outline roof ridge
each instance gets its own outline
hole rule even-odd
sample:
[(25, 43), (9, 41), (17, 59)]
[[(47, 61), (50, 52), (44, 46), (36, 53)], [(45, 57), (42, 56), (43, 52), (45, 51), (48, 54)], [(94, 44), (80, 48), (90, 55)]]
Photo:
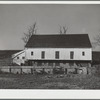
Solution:
[(22, 51), (20, 50), (0, 50), (1, 51)]
[(89, 35), (85, 33), (86, 34), (35, 34), (31, 36), (37, 36), (37, 35), (41, 36), (44, 35), (42, 36), (46, 35), (47, 36), (54, 35), (58, 36), (56, 35)]

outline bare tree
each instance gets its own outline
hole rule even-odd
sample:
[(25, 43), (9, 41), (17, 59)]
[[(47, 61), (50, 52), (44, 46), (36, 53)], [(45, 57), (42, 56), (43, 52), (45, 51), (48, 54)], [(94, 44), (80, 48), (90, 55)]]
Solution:
[(100, 45), (100, 32), (95, 38), (94, 36), (95, 44), (97, 44), (99, 47)]
[(93, 42), (90, 44), (92, 45), (92, 49), (95, 49), (97, 45), (97, 43)]
[(27, 33), (24, 33), (24, 37), (22, 39), (24, 42), (26, 44), (32, 35), (36, 34), (37, 30), (36, 22), (31, 26), (30, 26)]
[(68, 27), (64, 26), (61, 27), (60, 25), (60, 28), (59, 33), (62, 34), (66, 34), (68, 29)]
[(94, 42), (90, 43), (92, 44), (92, 48), (94, 49), (98, 46), (100, 46), (100, 33), (95, 37), (94, 38)]

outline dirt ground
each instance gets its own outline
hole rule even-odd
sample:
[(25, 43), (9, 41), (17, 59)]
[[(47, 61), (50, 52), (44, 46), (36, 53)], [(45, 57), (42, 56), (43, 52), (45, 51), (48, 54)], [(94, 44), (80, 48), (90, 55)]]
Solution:
[(29, 74), (27, 75), (11, 74), (0, 74), (0, 88), (3, 89), (100, 89), (100, 76), (90, 75), (80, 75), (76, 74), (66, 75), (33, 75)]

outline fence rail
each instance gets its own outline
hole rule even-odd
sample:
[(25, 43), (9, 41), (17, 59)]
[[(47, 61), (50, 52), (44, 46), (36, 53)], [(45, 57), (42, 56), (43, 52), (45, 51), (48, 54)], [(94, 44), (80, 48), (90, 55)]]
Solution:
[(9, 68), (14, 68), (12, 69), (16, 68), (14, 69), (19, 68), (26, 68), (24, 69), (34, 68), (38, 69), (43, 68), (47, 69), (58, 68), (78, 68), (78, 66), (71, 66), (73, 67), (67, 66), (0, 66), (0, 68), (6, 68), (4, 69)]
[(67, 67), (53, 66), (0, 66), (0, 72), (2, 73), (3, 72), (12, 73), (17, 74), (15, 73), (23, 74), (24, 73), (31, 74), (43, 72), (51, 74), (53, 74), (55, 70), (57, 73), (57, 71), (62, 73), (66, 74), (70, 72), (71, 73), (76, 72), (77, 69), (77, 73), (83, 73), (87, 74), (87, 68), (85, 67), (80, 67), (82, 68), (78, 67), (77, 68), (73, 66), (74, 67)]

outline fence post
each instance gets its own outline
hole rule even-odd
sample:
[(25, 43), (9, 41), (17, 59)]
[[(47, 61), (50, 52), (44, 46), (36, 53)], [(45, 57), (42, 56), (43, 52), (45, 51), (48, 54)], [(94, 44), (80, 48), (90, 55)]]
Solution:
[(22, 75), (22, 68), (20, 68), (21, 73)]
[(64, 67), (64, 74), (66, 74), (65, 69)]
[(53, 74), (53, 68), (50, 68), (50, 74)]
[(31, 68), (31, 74), (33, 74), (33, 68)]
[(0, 67), (0, 74), (2, 72)]
[(9, 72), (11, 73), (11, 68), (9, 68)]
[(34, 75), (36, 73), (36, 69), (34, 67), (33, 72)]

